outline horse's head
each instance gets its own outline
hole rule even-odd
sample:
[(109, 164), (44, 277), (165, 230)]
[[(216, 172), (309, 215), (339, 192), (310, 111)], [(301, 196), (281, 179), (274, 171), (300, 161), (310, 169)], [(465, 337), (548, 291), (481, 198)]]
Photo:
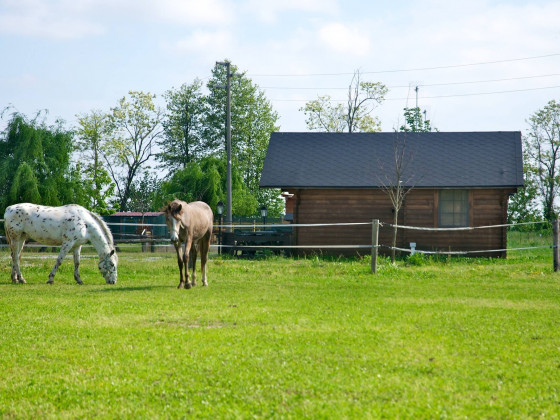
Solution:
[(182, 224), (182, 213), (183, 211), (182, 204), (176, 201), (172, 201), (174, 202), (169, 203), (164, 210), (166, 224), (170, 233), (170, 240), (175, 244), (179, 242), (180, 235), (179, 235)]
[(98, 266), (101, 273), (106, 280), (106, 284), (115, 284), (117, 281), (117, 269), (118, 259), (117, 255), (114, 249), (104, 257), (100, 259)]

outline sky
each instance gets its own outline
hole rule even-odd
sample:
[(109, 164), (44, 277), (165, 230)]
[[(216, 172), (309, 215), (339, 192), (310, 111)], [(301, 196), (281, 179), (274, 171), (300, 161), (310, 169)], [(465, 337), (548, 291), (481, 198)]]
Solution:
[(10, 107), (0, 122), (2, 129), (13, 110), (31, 116), (42, 110), (48, 110), (48, 123), (61, 117), (69, 128), (76, 124), (76, 115), (98, 110), (107, 111), (131, 90), (152, 92), (164, 106), (161, 95), (167, 90), (191, 83), (197, 78), (207, 81), (216, 62), (227, 59), (263, 90), (278, 114), (280, 131), (306, 131), (305, 114), (299, 109), (319, 95), (330, 95), (334, 101), (344, 101), (354, 72), (360, 70), (362, 80), (383, 83), (390, 89), (385, 101), (372, 112), (380, 119), (383, 131), (392, 131), (403, 123), (403, 108), (418, 105), (439, 131), (527, 131), (529, 117), (553, 99), (560, 100), (560, 1), (428, 0), (424, 1), (292, 0), (0, 0), (0, 111)]

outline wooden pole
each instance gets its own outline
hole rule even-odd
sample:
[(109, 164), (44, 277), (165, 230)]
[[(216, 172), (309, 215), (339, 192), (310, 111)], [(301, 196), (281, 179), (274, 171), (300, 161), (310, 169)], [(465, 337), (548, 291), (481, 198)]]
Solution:
[(379, 219), (373, 219), (372, 224), (372, 238), (371, 261), (371, 270), (373, 274), (377, 274), (377, 266), (378, 246), (379, 224)]
[(553, 222), (553, 266), (554, 272), (558, 272), (560, 268), (560, 264), (559, 231), (559, 219), (560, 218), (556, 217)]

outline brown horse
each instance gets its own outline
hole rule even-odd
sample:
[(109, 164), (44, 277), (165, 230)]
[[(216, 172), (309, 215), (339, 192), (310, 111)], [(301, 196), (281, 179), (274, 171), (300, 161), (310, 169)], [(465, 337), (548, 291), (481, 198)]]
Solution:
[[(190, 288), (196, 285), (196, 273), (195, 269), (197, 254), (197, 250), (200, 254), (203, 286), (208, 286), (206, 271), (206, 266), (213, 226), (213, 213), (210, 207), (205, 203), (200, 201), (188, 203), (176, 199), (164, 208), (165, 217), (166, 223), (170, 232), (170, 238), (176, 249), (179, 269), (180, 273), (180, 281), (178, 288)], [(192, 251), (192, 285), (189, 279), (189, 258)]]

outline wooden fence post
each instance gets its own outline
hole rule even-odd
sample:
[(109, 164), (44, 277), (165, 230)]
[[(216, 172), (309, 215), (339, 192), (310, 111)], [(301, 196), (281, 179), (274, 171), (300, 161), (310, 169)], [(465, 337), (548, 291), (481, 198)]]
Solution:
[(374, 275), (377, 271), (377, 266), (378, 246), (379, 224), (379, 219), (372, 219), (372, 238), (371, 261), (371, 270)]
[(554, 272), (558, 272), (560, 268), (560, 264), (559, 231), (559, 219), (560, 218), (556, 217), (553, 222), (553, 266)]

